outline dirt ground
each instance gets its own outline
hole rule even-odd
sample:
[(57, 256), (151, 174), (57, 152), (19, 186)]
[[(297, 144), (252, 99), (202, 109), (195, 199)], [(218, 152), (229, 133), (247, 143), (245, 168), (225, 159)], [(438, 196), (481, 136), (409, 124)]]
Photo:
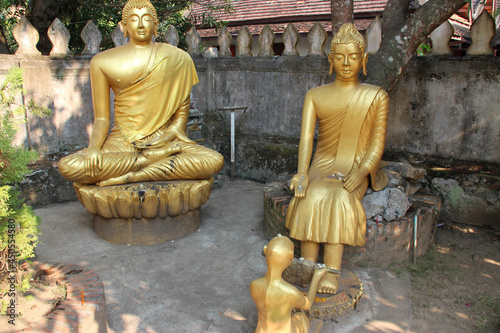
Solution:
[(412, 286), (412, 312), (411, 333), (436, 332), (500, 332), (500, 290), (499, 286), (500, 270), (500, 231), (467, 225), (442, 225), (436, 232), (435, 244), (426, 255), (417, 259), (417, 263), (392, 267), (395, 272), (410, 271)]
[[(434, 245), (427, 254), (417, 259), (417, 264), (396, 265), (390, 268), (396, 274), (410, 271), (412, 286), (412, 308), (411, 333), (444, 332), (460, 333), (465, 332), (500, 332), (500, 290), (498, 280), (500, 276), (500, 231), (467, 225), (445, 225), (438, 228)], [(16, 319), (16, 328), (21, 328), (25, 321), (41, 315), (46, 315), (63, 296), (65, 292), (63, 286), (51, 285), (36, 278), (36, 287), (27, 292), (20, 305), (22, 317)], [(9, 332), (11, 328), (4, 320), (8, 319), (4, 316), (0, 317), (0, 332)]]
[[(49, 314), (57, 305), (61, 301), (65, 299), (66, 293), (65, 287), (54, 281), (49, 281), (41, 280), (37, 277), (35, 277), (34, 281), (31, 282), (31, 289), (24, 291), (17, 291), (17, 297), (16, 312), (20, 312), (20, 316), (15, 318), (15, 329), (20, 330), (29, 327), (28, 322), (35, 322), (40, 318)], [(3, 314), (0, 318), (0, 333), (7, 332), (13, 332), (13, 326), (8, 323), (9, 318)], [(6, 285), (0, 284), (0, 290), (6, 290)], [(4, 295), (6, 300), (10, 299)]]

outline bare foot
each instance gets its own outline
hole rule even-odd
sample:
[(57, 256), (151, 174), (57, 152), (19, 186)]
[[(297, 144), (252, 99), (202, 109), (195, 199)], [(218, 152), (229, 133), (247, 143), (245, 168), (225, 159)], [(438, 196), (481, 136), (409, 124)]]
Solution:
[(161, 159), (177, 153), (181, 152), (181, 147), (179, 143), (169, 143), (164, 146), (164, 147), (156, 149), (148, 149), (144, 150), (141, 152), (144, 157), (148, 160), (149, 164), (153, 163)]
[(130, 172), (126, 174), (118, 177), (114, 177), (97, 183), (97, 185), (101, 187), (106, 186), (117, 185), (126, 184), (131, 182), (135, 182), (132, 179), (133, 172)]
[(337, 293), (340, 280), (340, 274), (326, 273), (323, 277), (320, 282), (318, 286), (317, 292), (319, 293), (328, 294), (335, 294)]

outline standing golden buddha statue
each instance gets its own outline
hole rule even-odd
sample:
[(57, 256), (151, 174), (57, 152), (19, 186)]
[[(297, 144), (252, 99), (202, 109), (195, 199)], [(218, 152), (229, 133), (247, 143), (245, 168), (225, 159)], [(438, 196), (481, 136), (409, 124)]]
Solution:
[[(196, 144), (186, 136), (186, 126), (189, 114), (191, 88), (199, 81), (191, 58), (187, 53), (171, 45), (152, 42), (152, 37), (156, 32), (158, 21), (156, 11), (148, 0), (129, 0), (122, 10), (122, 24), (129, 42), (125, 45), (101, 52), (91, 60), (90, 67), (92, 94), (95, 118), (88, 148), (62, 159), (59, 163), (58, 168), (63, 177), (74, 182), (104, 186), (149, 181), (192, 179), (203, 179), (215, 175), (223, 167), (223, 157), (218, 153), (208, 148)], [(115, 123), (109, 134), (110, 122), (110, 88), (115, 94), (114, 105)]]
[[(90, 63), (90, 74), (94, 113), (94, 123), (87, 148), (61, 159), (58, 168), (63, 177), (73, 182), (80, 201), (94, 217), (95, 232), (103, 238), (114, 243), (137, 244), (150, 244), (178, 238), (195, 231), (200, 223), (200, 206), (206, 202), (211, 192), (213, 176), (223, 168), (223, 157), (219, 153), (195, 143), (186, 136), (186, 127), (189, 114), (191, 89), (199, 80), (191, 57), (187, 53), (171, 45), (151, 41), (158, 25), (157, 12), (148, 0), (129, 0), (122, 10), (122, 25), (129, 42), (125, 45), (104, 51), (93, 57)], [(110, 129), (110, 90), (114, 91), (114, 126)]]
[[(380, 87), (359, 83), (358, 76), (360, 69), (366, 74), (366, 65), (368, 58), (363, 37), (352, 24), (344, 24), (333, 38), (329, 55), (330, 73), (334, 70), (337, 76), (333, 83), (309, 90), (304, 101), (297, 173), (292, 179), (290, 186), (295, 195), (290, 202), (286, 219), (286, 226), (290, 231), (290, 237), (301, 241), (301, 256), (310, 261), (317, 262), (320, 243), (324, 244), (324, 264), (329, 268), (340, 271), (344, 244), (354, 246), (364, 246), (366, 239), (366, 215), (361, 202), (369, 184), (370, 177), (373, 190), (381, 190), (387, 183), (387, 176), (379, 167), (384, 148), (389, 103), (388, 94)], [(318, 292), (336, 294), (339, 284), (340, 274), (328, 274), (323, 277), (318, 286)], [(313, 141), (317, 120), (319, 124), (318, 142), (312, 163)]]

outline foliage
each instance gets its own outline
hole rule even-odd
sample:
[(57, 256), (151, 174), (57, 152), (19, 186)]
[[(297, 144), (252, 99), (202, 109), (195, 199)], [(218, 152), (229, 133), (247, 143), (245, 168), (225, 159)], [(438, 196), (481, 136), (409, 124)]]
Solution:
[(0, 0), (0, 29), (3, 29), (8, 45), (13, 52), (16, 47), (17, 49), (17, 44), (13, 36), (12, 31), (22, 15), (25, 15), (26, 11), (26, 1), (6, 0)]
[(417, 49), (417, 55), (420, 56), (424, 56), (428, 54), (431, 50), (431, 45), (426, 43), (421, 43)]
[(25, 104), (21, 103), (16, 103), (16, 99), (22, 98), (25, 92), (22, 86), (23, 82), (23, 69), (14, 66), (8, 73), (5, 80), (0, 86), (0, 273), (4, 273), (8, 268), (8, 243), (9, 221), (16, 221), (10, 225), (14, 225), (15, 253), (15, 264), (34, 256), (34, 250), (38, 240), (39, 232), (38, 228), (39, 220), (30, 207), (25, 204), (18, 197), (18, 192), (15, 187), (15, 183), (21, 181), (29, 171), (28, 164), (37, 158), (37, 153), (23, 148), (14, 146), (13, 141), (18, 129), (18, 125), (24, 123), (27, 112), (38, 116), (49, 115), (51, 110), (36, 105), (32, 100)]
[[(93, 21), (101, 32), (103, 39), (101, 45), (103, 50), (114, 46), (110, 35), (121, 19), (121, 10), (127, 0), (16, 0), (0, 0), (0, 24), (4, 29), (9, 45), (12, 51), (18, 46), (12, 36), (12, 30), (21, 16), (33, 17), (35, 16), (48, 18), (51, 23), (57, 16), (69, 30), (72, 37), (69, 43), (70, 48), (76, 55), (84, 49), (83, 41), (78, 37), (89, 20)], [(180, 48), (188, 48), (184, 42), (184, 35), (193, 24), (194, 18), (198, 23), (218, 28), (224, 26), (226, 22), (218, 21), (214, 16), (215, 12), (232, 12), (231, 0), (218, 1), (210, 0), (202, 0), (207, 12), (200, 18), (196, 18), (189, 15), (189, 7), (196, 1), (181, 1), (177, 0), (165, 1), (158, 1), (152, 0), (151, 2), (156, 9), (160, 23), (158, 40), (163, 40), (163, 33), (168, 26), (172, 25), (176, 27), (181, 37)], [(46, 31), (49, 26), (37, 26), (35, 20), (31, 22), (40, 32)], [(47, 12), (39, 12), (43, 10)]]

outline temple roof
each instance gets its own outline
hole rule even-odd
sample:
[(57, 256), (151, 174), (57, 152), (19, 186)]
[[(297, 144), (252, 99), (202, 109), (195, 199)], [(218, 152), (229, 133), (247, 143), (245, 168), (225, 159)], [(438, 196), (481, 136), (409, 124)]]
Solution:
[[(331, 17), (331, 2), (327, 0), (232, 0), (233, 11), (226, 13), (222, 11), (211, 13), (215, 19), (225, 21), (231, 35), (236, 36), (243, 25), (247, 25), (252, 35), (258, 35), (265, 25), (269, 25), (275, 34), (281, 34), (289, 23), (293, 23), (297, 29), (299, 33), (308, 33), (316, 22), (320, 23), (328, 33), (332, 31)], [(373, 19), (377, 16), (381, 16), (388, 0), (354, 0), (354, 23), (360, 31), (366, 30)], [(187, 14), (195, 24), (201, 37), (218, 37), (218, 32), (213, 28), (200, 26), (204, 14), (209, 11), (210, 6), (221, 6), (225, 4), (224, 0), (199, 0), (194, 3)], [(470, 41), (470, 21), (468, 17), (468, 3), (449, 19), (455, 29), (453, 39), (460, 41)], [(486, 0), (483, 8), (491, 12), (492, 8), (491, 1)]]
[[(234, 11), (230, 13), (217, 12), (212, 14), (216, 19), (226, 21), (228, 26), (254, 24), (261, 24), (285, 22), (330, 20), (331, 14), (331, 4), (329, 0), (232, 0), (232, 6)], [(355, 17), (373, 17), (381, 15), (387, 0), (354, 0), (354, 7)], [(189, 14), (193, 19), (195, 25), (201, 21), (200, 19), (207, 10), (209, 5), (224, 5), (224, 0), (200, 0), (194, 4)]]

